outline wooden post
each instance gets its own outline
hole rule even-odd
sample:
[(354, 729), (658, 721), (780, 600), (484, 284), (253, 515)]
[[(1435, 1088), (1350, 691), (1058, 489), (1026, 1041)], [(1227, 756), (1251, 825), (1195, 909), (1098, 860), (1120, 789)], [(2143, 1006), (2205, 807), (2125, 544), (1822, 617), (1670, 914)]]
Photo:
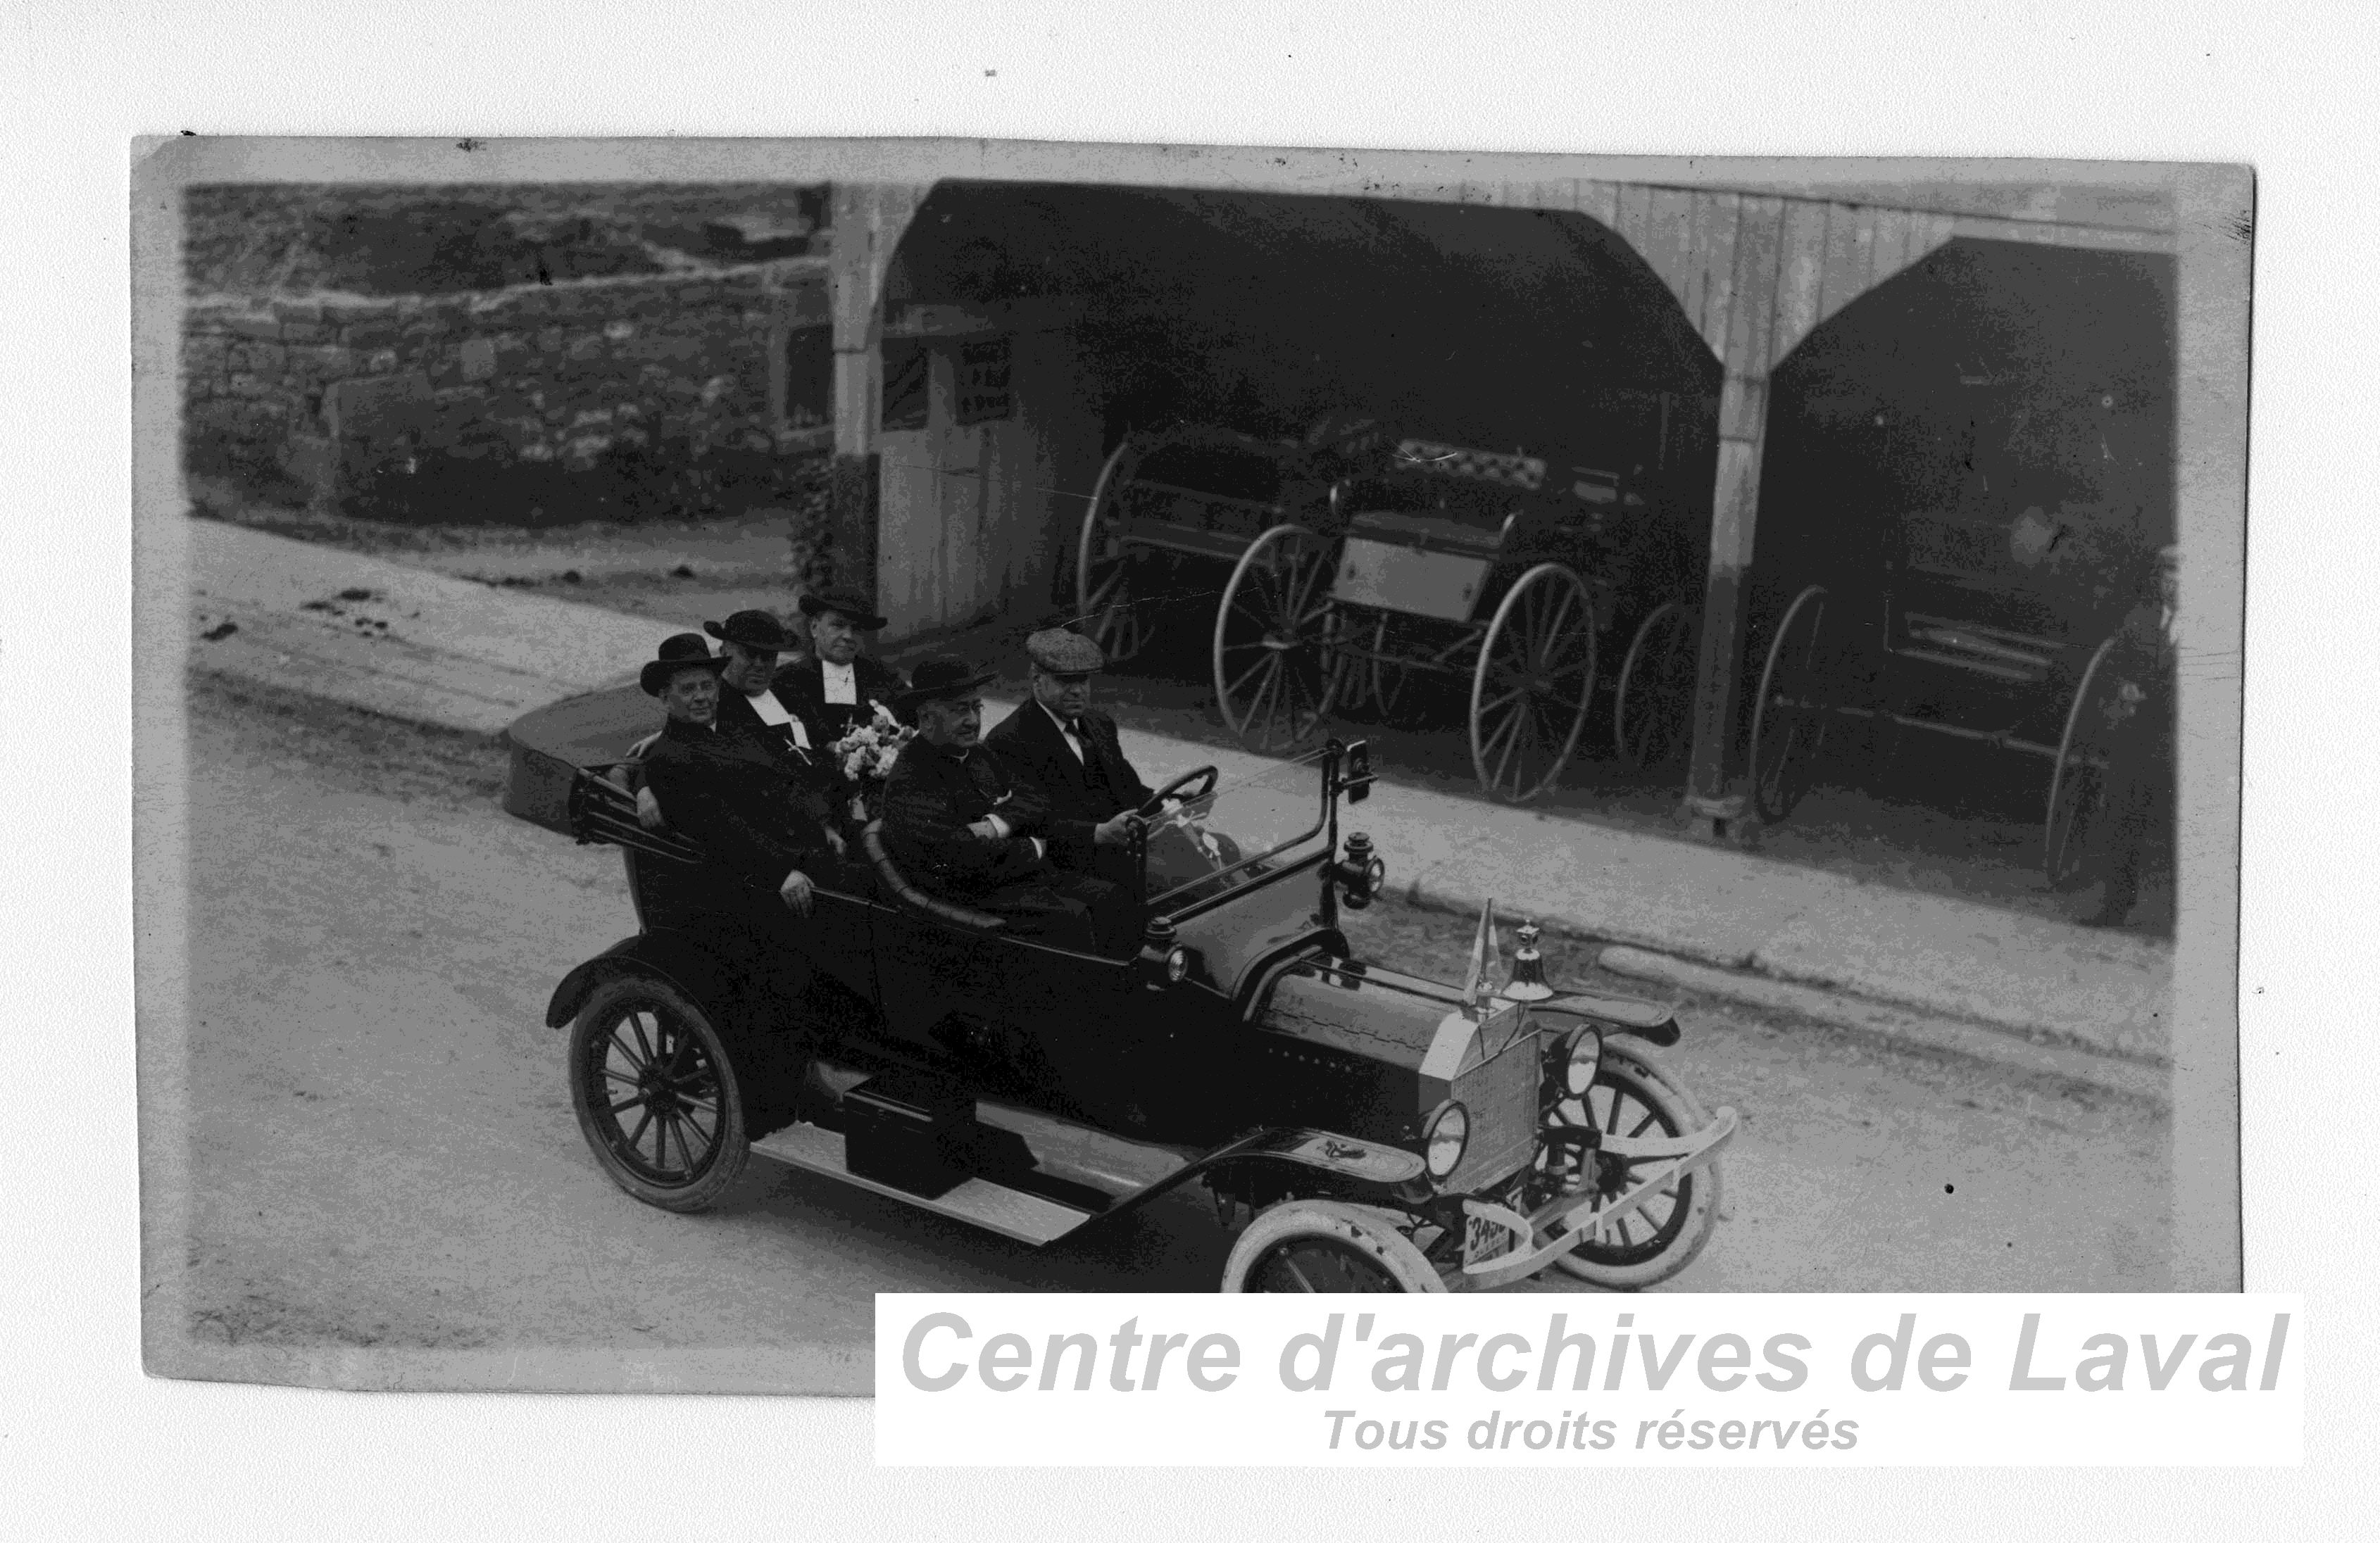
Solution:
[[(1689, 778), (1682, 812), (1686, 825), (1697, 834), (1740, 843), (1750, 838), (1753, 825), (1745, 794), (1729, 790), (1727, 777), (1733, 743), (1737, 687), (1743, 647), (1746, 602), (1745, 583), (1755, 529), (1758, 485), (1765, 447), (1767, 380), (1730, 373), (1723, 383), (1711, 535), (1703, 615)], [(1740, 425), (1749, 416), (1749, 432), (1730, 431), (1730, 418)]]
[(878, 442), (881, 404), (881, 285), (893, 253), (925, 187), (837, 183), (827, 197), (831, 225), (830, 309), (832, 332), (834, 463), (831, 496), (835, 581), (877, 597), (878, 518), (881, 495)]
[(1753, 551), (1767, 415), (1768, 375), (1776, 337), (1780, 258), (1788, 223), (1782, 199), (1749, 198), (1741, 200), (1724, 297), (1712, 283), (1706, 304), (1705, 334), (1719, 353), (1724, 372), (1717, 423), (1718, 441), (1688, 783), (1680, 811), (1686, 826), (1699, 835), (1741, 842), (1750, 838), (1753, 825), (1744, 794), (1730, 791), (1728, 781), (1745, 629), (1745, 580)]

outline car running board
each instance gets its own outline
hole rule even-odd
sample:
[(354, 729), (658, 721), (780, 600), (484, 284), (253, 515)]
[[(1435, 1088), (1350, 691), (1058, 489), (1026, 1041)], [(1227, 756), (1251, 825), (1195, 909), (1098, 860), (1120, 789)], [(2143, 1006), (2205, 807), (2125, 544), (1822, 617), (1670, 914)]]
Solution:
[(753, 1151), (1037, 1247), (1054, 1242), (1091, 1222), (1130, 1212), (1232, 1158), (1262, 1158), (1335, 1173), (1370, 1183), (1394, 1186), (1422, 1174), (1422, 1157), (1393, 1147), (1352, 1141), (1330, 1133), (1294, 1127), (1259, 1127), (1199, 1155), (1111, 1137), (1069, 1122), (986, 1101), (978, 1103), (978, 1118), (986, 1128), (1016, 1138), (1030, 1165), (1019, 1163), (995, 1175), (976, 1174), (939, 1197), (929, 1197), (852, 1173), (847, 1164), (843, 1134), (802, 1120), (751, 1144)]
[(1071, 1233), (1104, 1211), (1082, 1209), (979, 1176), (969, 1177), (939, 1197), (927, 1197), (851, 1173), (845, 1162), (844, 1135), (799, 1121), (752, 1144), (753, 1151), (802, 1169), (830, 1176), (914, 1207), (956, 1219), (1035, 1247), (1045, 1246)]

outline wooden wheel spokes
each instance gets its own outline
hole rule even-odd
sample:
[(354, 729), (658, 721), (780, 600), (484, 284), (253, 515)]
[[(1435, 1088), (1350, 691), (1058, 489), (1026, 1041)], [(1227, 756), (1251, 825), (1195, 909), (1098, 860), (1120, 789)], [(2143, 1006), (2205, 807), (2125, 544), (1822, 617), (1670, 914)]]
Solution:
[(601, 1119), (605, 1142), (618, 1159), (652, 1182), (672, 1183), (688, 1180), (709, 1164), (720, 1138), (721, 1112), (718, 1079), (700, 1042), (686, 1028), (647, 1007), (625, 1014), (600, 1043), (600, 1086), (607, 1091)]
[(1439, 624), (1391, 612), (1351, 611), (1338, 608), (1333, 616), (1343, 619), (1331, 633), (1334, 647), (1342, 638), (1371, 657), (1342, 656), (1333, 663), (1333, 712), (1368, 711), (1379, 721), (1415, 728), (1435, 720), (1433, 714), (1447, 705), (1448, 689), (1472, 672), (1466, 657), (1476, 644), (1476, 631), (1461, 632), (1448, 639)]
[(1218, 705), (1227, 725), (1253, 748), (1278, 754), (1309, 739), (1323, 727), (1342, 661), (1330, 645), (1335, 630), (1344, 624), (1330, 603), (1327, 589), (1336, 563), (1330, 546), (1299, 525), (1281, 525), (1264, 533), (1242, 556), (1224, 593), (1214, 633), (1213, 663)]
[[(1359, 713), (1380, 705), (1385, 668), (1377, 657), (1386, 651), (1389, 636), (1387, 614), (1363, 615), (1334, 607), (1328, 615), (1329, 687), (1331, 705), (1340, 713)], [(1374, 658), (1347, 651), (1347, 647), (1360, 648)]]
[(1680, 601), (1669, 601), (1655, 609), (1638, 628), (1621, 669), (1616, 694), (1613, 723), (1615, 748), (1623, 764), (1640, 769), (1667, 765), (1687, 748), (1695, 681), (1695, 619)]
[(1540, 795), (1553, 785), (1576, 745), (1593, 696), (1597, 638), (1591, 599), (1579, 577), (1560, 564), (1546, 563), (1527, 571), (1500, 601), (1481, 646), (1472, 685), (1470, 725), (1475, 771), (1484, 790), (1500, 800), (1519, 803)]
[(1755, 701), (1751, 746), (1751, 792), (1755, 811), (1767, 822), (1781, 822), (1807, 791), (1833, 720), (1833, 706), (1825, 694), (1840, 688), (1836, 642), (1827, 624), (1828, 591), (1814, 585), (1796, 597), (1772, 640)]
[(1350, 1245), (1333, 1237), (1309, 1236), (1286, 1239), (1263, 1253), (1248, 1274), (1246, 1289), (1252, 1292), (1358, 1293), (1402, 1293), (1404, 1288), (1382, 1264)]
[[(1609, 1262), (1632, 1262), (1658, 1255), (1675, 1236), (1686, 1218), (1682, 1187), (1692, 1177), (1675, 1182), (1651, 1196), (1634, 1214), (1615, 1221), (1600, 1247), (1591, 1243), (1581, 1247)], [(1627, 1089), (1599, 1081), (1588, 1090), (1585, 1120), (1606, 1134), (1637, 1138), (1652, 1131), (1667, 1137), (1682, 1134), (1663, 1114)], [(1592, 1159), (1596, 1188), (1609, 1199), (1616, 1199), (1639, 1183), (1632, 1170), (1656, 1163), (1636, 1163), (1598, 1152)]]
[(2105, 803), (2105, 783), (2101, 768), (2086, 761), (2070, 765), (2061, 764), (2045, 828), (2045, 873), (2052, 890), (2062, 893), (2073, 891), (2087, 882), (2090, 854)]
[(1097, 478), (1078, 536), (1076, 559), (1076, 614), (1087, 635), (1101, 646), (1111, 663), (1120, 663), (1136, 655), (1146, 644), (1148, 626), (1140, 608), (1133, 604), (1131, 571), (1135, 560), (1122, 540), (1122, 523), (1115, 513), (1116, 495), (1138, 458), (1137, 447), (1127, 438), (1108, 458)]
[(2118, 640), (2112, 635), (2098, 645), (2086, 664), (2066, 717), (2049, 788), (2044, 831), (2044, 871), (2052, 889), (2063, 892), (2079, 887), (2083, 881), (2095, 823), (2104, 794), (2101, 754), (2096, 742), (2107, 718), (2107, 700), (2120, 687), (2109, 660)]

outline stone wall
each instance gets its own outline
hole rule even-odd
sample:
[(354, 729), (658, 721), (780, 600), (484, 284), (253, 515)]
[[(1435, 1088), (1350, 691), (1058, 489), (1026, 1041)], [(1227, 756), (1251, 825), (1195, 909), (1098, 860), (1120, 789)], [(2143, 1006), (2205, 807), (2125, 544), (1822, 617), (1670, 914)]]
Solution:
[(787, 360), (808, 357), (797, 336), (828, 322), (826, 263), (803, 257), (700, 273), (637, 274), (440, 295), (247, 297), (197, 299), (186, 314), (183, 361), (186, 459), (191, 469), (283, 488), (358, 517), (528, 524), (693, 514), (779, 499), (787, 484), (823, 479), (816, 456), (831, 440), (825, 381), (788, 379)]

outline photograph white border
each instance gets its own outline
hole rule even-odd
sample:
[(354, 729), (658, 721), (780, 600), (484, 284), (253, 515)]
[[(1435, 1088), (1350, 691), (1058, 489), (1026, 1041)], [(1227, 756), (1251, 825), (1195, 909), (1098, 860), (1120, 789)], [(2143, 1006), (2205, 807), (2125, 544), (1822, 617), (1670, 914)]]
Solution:
[[(2372, 848), (2360, 738), (2372, 688), (2338, 661), (2354, 637), (2357, 512), (2373, 507), (2362, 365), (2371, 349), (2368, 94), (2350, 73), (2373, 50), (2329, 7), (2010, 6), (1979, 18), (1818, 4), (1755, 20), (1724, 6), (1620, 7), (1586, 16), (1405, 7), (1324, 17), (1283, 7), (1198, 6), (1160, 28), (1093, 25), (1078, 7), (1014, 8), (998, 30), (956, 6), (783, 18), (700, 6), (510, 17), (452, 5), (334, 19), (313, 8), (195, 6), (162, 17), (21, 16), (14, 152), (37, 194), (21, 206), (18, 294), (35, 322), (8, 344), (31, 389), (18, 396), (5, 671), (12, 758), (42, 812), (20, 835), (21, 873), (81, 875), (55, 894), (11, 886), (31, 1018), (77, 1029), (101, 1075), (31, 1129), (79, 1182), (12, 1195), (12, 1321), (42, 1328), (10, 1348), (9, 1466), (42, 1476), (25, 1515), (176, 1518), (198, 1530), (319, 1531), (376, 1515), (390, 1529), (459, 1516), (543, 1533), (594, 1513), (582, 1436), (627, 1412), (613, 1400), (385, 1399), (146, 1382), (138, 1375), (128, 823), (125, 513), (125, 185), (133, 135), (162, 132), (887, 134), (1656, 152), (2013, 154), (2251, 163), (2259, 173), (2251, 530), (2242, 972), (2248, 1286), (2309, 1294), (2309, 1468), (2301, 1476), (1899, 1476), (1887, 1482), (1706, 1475), (1663, 1486), (1664, 1514), (1798, 1509), (1839, 1536), (1889, 1527), (1901, 1510), (2151, 1528), (2161, 1520), (2308, 1517), (2366, 1445), (2356, 1368), (2373, 1365), (2374, 1334), (2359, 1322), (2374, 1265), (2354, 1103), (2331, 1110), (2305, 1092), (2369, 1085), (2354, 978)], [(672, 1414), (720, 1471), (747, 1477), (706, 1503), (786, 1535), (938, 1516), (967, 1526), (1019, 1504), (1037, 1533), (1143, 1518), (1145, 1535), (1211, 1535), (1283, 1503), (1317, 1507), (1314, 1535), (1401, 1536), (1436, 1519), (1566, 1503), (1563, 1487), (1314, 1477), (1309, 1485), (1138, 1475), (1120, 1485), (1006, 1480), (996, 1497), (961, 1475), (892, 1488), (869, 1470), (858, 1402), (712, 1400)], [(91, 639), (98, 679), (77, 675), (71, 785), (41, 786), (28, 742), (54, 721), (65, 640)], [(452, 1457), (463, 1430), (472, 1448), (539, 1454), (458, 1485)]]

